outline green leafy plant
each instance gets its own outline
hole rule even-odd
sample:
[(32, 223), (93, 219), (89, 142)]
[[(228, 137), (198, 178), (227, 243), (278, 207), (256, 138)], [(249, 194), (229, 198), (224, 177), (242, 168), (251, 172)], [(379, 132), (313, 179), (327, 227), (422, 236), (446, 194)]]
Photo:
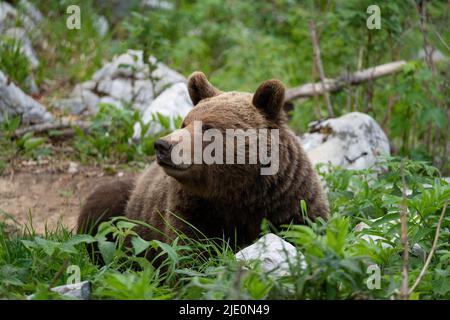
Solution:
[[(158, 138), (168, 134), (171, 130), (172, 123), (179, 127), (182, 119), (180, 117), (170, 118), (158, 113), (152, 116), (153, 120), (147, 124), (144, 123), (138, 111), (132, 110), (128, 107), (120, 108), (114, 105), (106, 104), (102, 104), (99, 111), (93, 119), (91, 127), (89, 129), (89, 134), (85, 133), (82, 129), (76, 127), (76, 135), (74, 143), (75, 147), (78, 151), (81, 158), (85, 160), (91, 157), (101, 160), (125, 162), (134, 161), (142, 161), (147, 156), (154, 154), (153, 144)], [(148, 134), (149, 129), (151, 124), (160, 124), (161, 127), (158, 133), (153, 135)], [(134, 128), (135, 124), (139, 124), (141, 128), (140, 133), (140, 137), (137, 141), (133, 139), (134, 135)]]
[[(403, 248), (400, 238), (399, 212), (403, 198), (403, 189), (409, 190), (406, 200), (408, 208), (408, 234), (410, 246), (409, 287), (416, 280), (424, 265), (424, 256), (430, 252), (440, 215), (450, 196), (450, 185), (439, 177), (439, 171), (423, 162), (403, 160), (403, 184), (400, 159), (386, 158), (378, 168), (356, 171), (334, 168), (320, 171), (328, 186), (332, 213), (330, 220), (307, 221), (306, 225), (288, 225), (280, 232), (281, 236), (292, 243), (301, 255), (296, 259), (289, 260), (289, 273), (280, 277), (263, 270), (260, 261), (236, 261), (231, 247), (220, 239), (194, 240), (178, 232), (178, 237), (170, 243), (141, 239), (136, 232), (136, 227), (153, 228), (144, 222), (131, 220), (121, 217), (102, 224), (96, 236), (74, 235), (62, 225), (39, 236), (29, 226), (24, 234), (9, 231), (6, 224), (0, 224), (0, 296), (22, 298), (27, 294), (38, 292), (37, 298), (62, 298), (47, 293), (49, 283), (64, 284), (68, 276), (65, 272), (55, 281), (54, 276), (67, 262), (80, 266), (82, 279), (93, 282), (94, 297), (101, 299), (394, 299), (399, 297)], [(443, 218), (437, 247), (425, 276), (411, 295), (410, 299), (450, 299), (450, 285), (447, 279), (450, 271), (450, 219), (448, 214)], [(93, 264), (89, 257), (87, 245), (97, 243), (106, 265), (102, 267)], [(369, 266), (376, 266), (380, 273), (379, 287), (371, 288), (368, 284)], [(159, 264), (153, 264), (143, 257), (150, 250), (156, 250)], [(364, 222), (364, 229), (354, 227)], [(308, 208), (300, 203), (305, 213)]]

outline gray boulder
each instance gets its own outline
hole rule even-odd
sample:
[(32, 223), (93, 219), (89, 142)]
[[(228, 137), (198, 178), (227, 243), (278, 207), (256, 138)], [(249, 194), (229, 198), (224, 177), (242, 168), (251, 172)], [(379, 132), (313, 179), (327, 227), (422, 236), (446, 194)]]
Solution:
[(6, 113), (11, 116), (15, 116), (20, 115), (23, 123), (27, 124), (40, 123), (51, 121), (53, 119), (52, 115), (48, 112), (44, 106), (27, 95), (13, 83), (0, 71), (0, 123), (3, 119), (3, 114)]
[(376, 163), (379, 156), (384, 154), (389, 156), (390, 152), (389, 142), (384, 132), (374, 119), (368, 115), (358, 112), (353, 112), (337, 118), (329, 119), (322, 121), (317, 121), (310, 124), (309, 132), (300, 137), (300, 140), (309, 157), (314, 165), (321, 163), (328, 163), (350, 169), (365, 169), (370, 167)]

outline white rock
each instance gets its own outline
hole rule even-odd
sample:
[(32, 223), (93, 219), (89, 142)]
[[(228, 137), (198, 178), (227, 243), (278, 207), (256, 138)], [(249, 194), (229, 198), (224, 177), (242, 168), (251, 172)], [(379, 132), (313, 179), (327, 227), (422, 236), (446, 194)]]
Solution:
[[(365, 234), (361, 233), (360, 237), (367, 242), (371, 242), (380, 243), (383, 248), (392, 248), (392, 245), (388, 243), (387, 239), (384, 238), (376, 235)], [(366, 229), (370, 230), (370, 226), (363, 222), (361, 222), (355, 226), (354, 230), (357, 232), (361, 232), (361, 231)], [(376, 219), (372, 220), (370, 221), (376, 221)]]
[(50, 122), (54, 117), (48, 112), (44, 106), (27, 95), (19, 88), (16, 85), (9, 81), (7, 77), (0, 71), (0, 122), (2, 121), (2, 117), (4, 112), (12, 116), (20, 115), (24, 124)]
[(75, 298), (82, 300), (86, 300), (90, 299), (91, 291), (91, 286), (89, 281), (85, 281), (83, 282), (60, 286), (52, 288), (51, 291), (57, 292), (57, 293)]
[(354, 227), (354, 231), (359, 232), (365, 229), (369, 229), (370, 227), (370, 226), (363, 222), (361, 222)]
[(304, 270), (307, 266), (302, 254), (298, 252), (296, 248), (291, 244), (274, 234), (270, 233), (261, 238), (253, 244), (239, 251), (236, 255), (236, 259), (239, 261), (243, 261), (247, 262), (255, 260), (260, 260), (262, 269), (266, 272), (271, 274), (276, 277), (279, 277), (291, 274), (290, 269), (290, 265), (297, 265), (299, 258), (300, 260), (300, 268)]
[(97, 113), (98, 111), (98, 105), (100, 101), (100, 98), (95, 94), (91, 91), (87, 90), (83, 90), (82, 94), (81, 95), (81, 100), (84, 105), (86, 108), (86, 114), (93, 115)]
[[(146, 107), (142, 117), (144, 124), (151, 123), (147, 134), (154, 134), (161, 131), (163, 129), (158, 122), (152, 122), (153, 116), (158, 113), (171, 118), (171, 128), (172, 130), (176, 129), (174, 123), (173, 119), (178, 116), (184, 118), (193, 106), (191, 99), (190, 99), (187, 87), (185, 83), (178, 83), (173, 85), (156, 98), (148, 107)], [(133, 139), (139, 139), (141, 134), (141, 127), (139, 123), (135, 123)]]
[(68, 168), (68, 173), (73, 174), (77, 173), (79, 170), (79, 164), (75, 162), (70, 162)]
[[(362, 239), (368, 242), (379, 242), (383, 248), (392, 248), (392, 245), (388, 243), (388, 241), (386, 238), (375, 235), (360, 233), (361, 239)], [(426, 260), (426, 253), (422, 247), (416, 242), (411, 248), (411, 253), (416, 256), (420, 257), (422, 260)], [(370, 230), (371, 228), (369, 225), (363, 222), (358, 223), (353, 230), (359, 233), (363, 230)], [(400, 224), (399, 218), (393, 221), (385, 222), (391, 224)], [(400, 237), (398, 233), (393, 236), (394, 241)], [(371, 219), (370, 222), (375, 222), (381, 218)]]
[(377, 162), (377, 157), (382, 154), (388, 155), (390, 152), (389, 142), (384, 132), (374, 119), (365, 114), (357, 112), (353, 112), (340, 117), (311, 123), (310, 126), (310, 132), (299, 138), (309, 157), (314, 165), (321, 163), (329, 163), (351, 169), (365, 169), (370, 167)]
[(143, 6), (148, 7), (154, 9), (162, 9), (169, 10), (174, 9), (174, 4), (168, 1), (160, 0), (143, 0), (142, 3)]
[[(375, 235), (366, 234), (362, 234), (360, 238), (370, 243), (371, 242), (375, 242), (375, 243), (379, 242), (383, 248), (392, 248), (392, 247), (387, 241), (385, 238)], [(354, 230), (357, 232), (361, 232), (361, 231), (366, 229), (370, 229), (370, 226), (363, 222), (361, 222), (355, 226)]]
[[(143, 55), (142, 51), (134, 50), (128, 50), (127, 53), (120, 55), (107, 63), (93, 75), (91, 80), (77, 85), (72, 92), (70, 101), (76, 103), (73, 107), (75, 115), (80, 110), (87, 114), (92, 114), (97, 112), (99, 103), (106, 103), (113, 104), (119, 107), (126, 105), (130, 105), (133, 109), (138, 110), (143, 114), (151, 112), (147, 112), (147, 108), (151, 106), (154, 99), (162, 95), (176, 84), (182, 83), (186, 83), (186, 78), (179, 73), (171, 69), (162, 63), (158, 63), (154, 57), (149, 57), (149, 62), (156, 67), (152, 71), (151, 75), (147, 64), (143, 64)], [(167, 115), (178, 114), (171, 111), (162, 111), (158, 109), (159, 112)], [(79, 106), (80, 101), (86, 105), (84, 108)], [(173, 97), (173, 91), (170, 91), (170, 97)], [(165, 109), (171, 103), (165, 103)], [(180, 113), (183, 114), (183, 109)]]
[(9, 27), (11, 27), (11, 21), (15, 21), (17, 19), (18, 13), (16, 9), (11, 5), (7, 2), (1, 1), (0, 4), (0, 30), (4, 30)]
[(18, 5), (31, 20), (36, 24), (42, 21), (43, 20), (43, 16), (41, 12), (31, 3), (27, 0), (20, 0), (18, 4)]
[(86, 109), (87, 107), (85, 103), (82, 99), (83, 98), (69, 98), (65, 99), (62, 99), (57, 101), (53, 103), (53, 107), (61, 110), (62, 112), (71, 114), (75, 115), (79, 115), (83, 113)]
[(114, 80), (106, 79), (99, 82), (97, 87), (97, 91), (102, 94), (113, 98), (117, 100), (121, 100), (127, 103), (132, 101), (133, 97), (133, 89), (132, 80), (127, 78), (119, 78)]
[(156, 78), (154, 91), (155, 91), (157, 95), (172, 85), (176, 83), (182, 82), (186, 83), (187, 81), (185, 77), (179, 73), (171, 69), (163, 63), (157, 63), (156, 58), (151, 56), (149, 59), (150, 62), (156, 65), (156, 69), (152, 72), (151, 76), (154, 80)]
[(107, 19), (103, 16), (99, 16), (94, 22), (94, 26), (97, 32), (100, 37), (104, 37), (107, 33), (109, 29), (109, 24)]
[(430, 46), (428, 46), (427, 49), (428, 52), (426, 54), (425, 51), (423, 48), (418, 51), (417, 58), (420, 59), (426, 59), (428, 53), (430, 56), (432, 61), (435, 62), (444, 62), (448, 60), (449, 58), (443, 53), (438, 49)]
[(76, 86), (80, 86), (81, 89), (94, 90), (95, 90), (96, 86), (97, 86), (97, 82), (91, 80), (89, 81), (83, 82), (83, 83)]
[(105, 96), (100, 98), (99, 104), (110, 104), (115, 106), (120, 107), (122, 106), (120, 101), (114, 98), (109, 96)]
[(135, 80), (134, 84), (133, 93), (134, 97), (135, 109), (140, 110), (142, 113), (148, 105), (153, 101), (152, 86), (152, 82), (149, 80)]
[(364, 241), (371, 243), (369, 242), (380, 243), (382, 247), (383, 248), (392, 248), (392, 245), (387, 242), (387, 239), (384, 238), (376, 235), (365, 234), (361, 236), (361, 239), (366, 240)]
[[(17, 21), (20, 21), (23, 28), (29, 32), (33, 32), (35, 34), (40, 35), (40, 31), (36, 28), (36, 24), (38, 21), (33, 20), (39, 17), (28, 16), (27, 8), (22, 6), (23, 12), (19, 12), (18, 10), (8, 3), (4, 1), (0, 1), (0, 31), (5, 32), (7, 29), (17, 27)], [(36, 15), (36, 12), (32, 13)]]
[[(89, 300), (91, 295), (91, 285), (89, 281), (85, 281), (79, 283), (64, 285), (52, 288), (51, 291), (58, 293), (62, 295), (76, 299), (83, 300)], [(29, 300), (33, 299), (35, 296), (34, 294), (29, 296), (26, 298)]]

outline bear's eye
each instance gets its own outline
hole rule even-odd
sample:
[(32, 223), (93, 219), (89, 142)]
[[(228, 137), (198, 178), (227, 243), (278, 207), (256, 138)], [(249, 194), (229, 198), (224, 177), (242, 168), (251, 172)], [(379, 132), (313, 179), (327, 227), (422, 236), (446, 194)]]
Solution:
[(214, 127), (208, 124), (202, 124), (202, 131), (206, 131), (210, 129), (214, 129), (212, 128)]
[(181, 125), (180, 129), (182, 129), (186, 127), (186, 123), (183, 121)]

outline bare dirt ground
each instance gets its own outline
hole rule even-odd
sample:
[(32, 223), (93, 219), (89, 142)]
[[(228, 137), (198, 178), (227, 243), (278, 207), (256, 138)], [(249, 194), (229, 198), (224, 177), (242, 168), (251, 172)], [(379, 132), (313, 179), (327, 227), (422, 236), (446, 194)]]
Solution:
[(0, 175), (0, 221), (7, 221), (12, 222), (8, 215), (12, 216), (15, 220), (23, 225), (30, 222), (29, 215), (31, 213), (33, 228), (39, 233), (45, 232), (46, 223), (49, 230), (54, 229), (59, 220), (70, 229), (75, 227), (79, 210), (85, 198), (96, 186), (104, 182), (137, 176), (137, 172), (120, 171), (107, 175), (102, 168), (93, 166), (78, 166), (69, 162), (56, 164), (40, 163), (31, 161), (22, 163), (20, 167)]

